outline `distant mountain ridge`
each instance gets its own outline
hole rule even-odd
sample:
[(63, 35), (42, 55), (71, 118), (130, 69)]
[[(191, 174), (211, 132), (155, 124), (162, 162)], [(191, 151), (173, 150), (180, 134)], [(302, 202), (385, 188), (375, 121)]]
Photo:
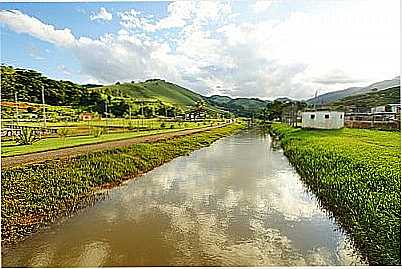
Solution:
[(353, 87), (342, 90), (327, 93), (320, 95), (316, 98), (312, 98), (307, 100), (308, 103), (313, 104), (327, 104), (341, 99), (347, 97), (373, 92), (375, 92), (398, 86), (400, 85), (400, 75), (392, 79), (377, 82), (365, 87)]

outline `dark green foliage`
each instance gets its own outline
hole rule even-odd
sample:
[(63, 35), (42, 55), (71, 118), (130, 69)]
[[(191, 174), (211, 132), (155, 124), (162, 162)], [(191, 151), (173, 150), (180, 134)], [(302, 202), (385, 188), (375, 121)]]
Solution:
[(271, 130), (280, 137), (286, 155), (295, 167), (310, 190), (317, 196), (324, 207), (330, 210), (346, 231), (350, 233), (357, 246), (368, 260), (371, 265), (400, 265), (400, 209), (401, 198), (400, 187), (401, 172), (400, 161), (400, 133), (369, 130), (349, 129), (320, 131), (295, 129), (281, 124), (273, 124)]
[(35, 103), (42, 103), (42, 87), (44, 87), (46, 103), (52, 105), (70, 105), (79, 104), (82, 93), (86, 90), (81, 86), (68, 81), (58, 81), (46, 78), (40, 73), (33, 70), (29, 70), (17, 68), (15, 69), (9, 66), (3, 66), (2, 64), (1, 69), (2, 87), (1, 96), (2, 100), (14, 101), (15, 97), (15, 92), (17, 92), (19, 101)]
[(194, 150), (208, 145), (220, 138), (231, 134), (240, 129), (243, 125), (233, 124), (232, 125), (192, 135), (154, 143), (147, 143), (97, 152), (65, 160), (53, 160), (41, 164), (29, 165), (17, 168), (2, 169), (1, 184), (2, 188), (1, 197), (2, 205), (1, 209), (2, 215), (2, 242), (7, 244), (15, 242), (21, 239), (26, 235), (34, 231), (44, 223), (48, 222), (63, 214), (67, 214), (75, 209), (84, 200), (93, 197), (93, 191), (100, 187), (107, 185), (118, 185), (124, 180), (150, 170), (176, 157), (187, 154)]

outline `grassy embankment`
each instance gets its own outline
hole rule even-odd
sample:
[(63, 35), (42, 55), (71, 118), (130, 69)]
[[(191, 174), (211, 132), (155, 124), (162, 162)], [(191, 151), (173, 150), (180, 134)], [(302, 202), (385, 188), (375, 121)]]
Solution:
[(324, 207), (330, 210), (339, 222), (353, 238), (356, 244), (371, 265), (400, 265), (400, 219), (401, 201), (400, 180), (401, 176), (400, 157), (400, 132), (390, 132), (370, 130), (354, 129), (328, 130), (305, 130), (292, 128), (282, 124), (273, 124), (271, 130), (280, 137), (282, 146), (291, 163), (295, 166), (307, 186), (319, 199)]
[(44, 224), (62, 215), (68, 215), (83, 203), (93, 201), (96, 189), (118, 185), (124, 180), (148, 171), (179, 156), (187, 154), (192, 151), (208, 145), (220, 138), (231, 134), (242, 128), (243, 124), (233, 124), (228, 126), (192, 135), (159, 142), (138, 144), (127, 147), (117, 148), (89, 154), (64, 160), (53, 160), (38, 164), (2, 170), (1, 182), (2, 186), (1, 198), (2, 204), (2, 243), (7, 245), (18, 241)]

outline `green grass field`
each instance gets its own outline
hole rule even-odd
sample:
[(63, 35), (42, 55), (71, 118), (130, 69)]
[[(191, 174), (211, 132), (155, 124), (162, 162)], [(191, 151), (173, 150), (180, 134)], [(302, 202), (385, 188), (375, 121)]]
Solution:
[(94, 144), (104, 142), (127, 139), (137, 137), (170, 132), (188, 129), (207, 127), (207, 125), (192, 123), (181, 127), (176, 124), (175, 128), (170, 128), (136, 132), (134, 131), (128, 132), (110, 133), (104, 134), (99, 137), (94, 137), (93, 135), (79, 136), (68, 136), (63, 139), (58, 137), (42, 139), (30, 145), (19, 145), (13, 141), (3, 141), (1, 144), (1, 156), (4, 157), (20, 155), (37, 152), (73, 147), (83, 145)]
[[(155, 127), (159, 126), (163, 121), (167, 126), (174, 125), (179, 125), (186, 126), (190, 128), (194, 127), (199, 125), (198, 122), (184, 121), (181, 122), (177, 121), (165, 121), (157, 118), (137, 119), (139, 118), (128, 120), (130, 119), (118, 118), (113, 118), (109, 119), (103, 119), (87, 121), (67, 121), (47, 122), (47, 127), (66, 127), (89, 126), (103, 126), (105, 127), (110, 126), (123, 127), (127, 127), (131, 124), (135, 127), (139, 126), (140, 127), (151, 127), (151, 126)], [(43, 121), (41, 120), (36, 122), (20, 122), (18, 126), (43, 127)], [(203, 121), (207, 123), (212, 122), (217, 122), (222, 120), (216, 119), (206, 119)], [(10, 124), (13, 122), (10, 120), (8, 121), (2, 121), (2, 125), (6, 124)]]
[(401, 201), (400, 182), (401, 175), (400, 156), (401, 145), (400, 132), (390, 132), (374, 130), (355, 129), (325, 130), (308, 130), (292, 128), (282, 124), (273, 124), (270, 130), (280, 136), (282, 146), (291, 163), (295, 166), (307, 186), (319, 199), (324, 207), (330, 210), (336, 218), (351, 235), (363, 255), (367, 257), (370, 265), (397, 265), (401, 263), (400, 256), (400, 205)]

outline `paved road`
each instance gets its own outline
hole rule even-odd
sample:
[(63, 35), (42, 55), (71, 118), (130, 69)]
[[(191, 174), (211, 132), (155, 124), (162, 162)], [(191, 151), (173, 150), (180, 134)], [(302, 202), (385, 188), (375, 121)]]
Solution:
[(60, 149), (43, 152), (34, 153), (16, 156), (6, 157), (1, 157), (1, 162), (2, 168), (17, 166), (25, 164), (36, 163), (42, 162), (47, 160), (68, 158), (85, 154), (91, 152), (103, 150), (118, 147), (130, 146), (130, 145), (147, 142), (154, 142), (167, 139), (201, 132), (225, 126), (226, 125), (219, 125), (210, 127), (200, 128), (180, 131), (168, 133), (158, 134), (147, 136), (139, 137), (123, 140), (106, 142), (97, 144), (85, 145), (69, 148)]

